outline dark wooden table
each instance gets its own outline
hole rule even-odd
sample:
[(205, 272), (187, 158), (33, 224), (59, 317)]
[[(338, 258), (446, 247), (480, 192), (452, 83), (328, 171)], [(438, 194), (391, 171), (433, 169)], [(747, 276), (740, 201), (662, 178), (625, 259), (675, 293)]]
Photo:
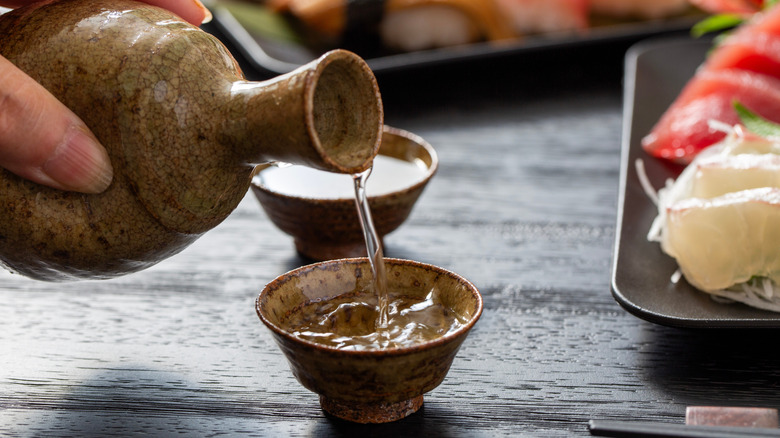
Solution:
[(406, 224), (386, 239), (386, 255), (432, 263), (457, 272), (476, 284), (486, 300), (483, 316), (463, 346), (444, 384), (426, 395), (424, 409), (404, 420), (380, 426), (353, 425), (328, 417), (319, 408), (317, 396), (300, 387), (252, 306), (262, 286), (278, 275), (308, 262), (296, 255), (290, 238), (273, 227), (250, 194), (229, 219), (182, 253), (146, 271), (110, 281), (48, 284), (4, 273), (0, 277), (0, 435), (39, 436), (129, 435), (240, 436), (587, 436), (589, 419), (639, 420), (682, 423), (687, 405), (779, 406), (780, 402), (780, 354), (772, 331), (698, 331), (669, 328), (646, 322), (623, 311), (610, 295), (610, 273), (616, 222), (620, 155), (623, 57), (628, 42), (615, 42), (380, 76), (389, 124), (420, 134), (438, 149), (441, 167)]

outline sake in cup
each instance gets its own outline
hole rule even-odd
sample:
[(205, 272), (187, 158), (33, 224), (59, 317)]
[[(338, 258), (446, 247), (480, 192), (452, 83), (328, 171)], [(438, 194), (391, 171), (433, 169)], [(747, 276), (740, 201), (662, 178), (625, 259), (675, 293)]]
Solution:
[[(417, 411), (423, 405), (423, 395), (437, 387), (445, 378), (459, 348), (480, 316), (483, 306), (481, 295), (475, 286), (457, 274), (432, 265), (402, 259), (385, 259), (390, 303), (434, 302), (443, 316), (426, 320), (427, 326), (439, 328), (418, 339), (389, 346), (363, 346), (333, 345), (339, 342), (351, 344), (350, 337), (363, 339), (375, 329), (376, 312), (366, 311), (374, 294), (372, 271), (367, 258), (353, 258), (322, 262), (298, 268), (278, 277), (267, 285), (256, 300), (256, 311), (262, 322), (270, 329), (275, 340), (285, 355), (296, 378), (303, 386), (319, 395), (321, 408), (335, 417), (358, 423), (385, 423), (403, 418)], [(346, 303), (351, 309), (339, 315), (335, 310), (326, 319), (327, 331), (342, 335), (329, 343), (300, 332), (300, 317), (301, 312), (318, 312), (334, 302)], [(451, 326), (442, 326), (442, 321), (454, 321)], [(365, 300), (365, 306), (354, 305)]]
[[(356, 209), (353, 180), (347, 175), (330, 173), (299, 166), (279, 167), (265, 164), (257, 169), (251, 185), (252, 191), (275, 226), (293, 238), (298, 254), (315, 261), (366, 256), (366, 245)], [(366, 183), (366, 189), (374, 223), (380, 239), (400, 226), (408, 217), (424, 189), (438, 168), (438, 157), (433, 147), (420, 137), (409, 132), (385, 126), (378, 155), (374, 160), (374, 168)]]

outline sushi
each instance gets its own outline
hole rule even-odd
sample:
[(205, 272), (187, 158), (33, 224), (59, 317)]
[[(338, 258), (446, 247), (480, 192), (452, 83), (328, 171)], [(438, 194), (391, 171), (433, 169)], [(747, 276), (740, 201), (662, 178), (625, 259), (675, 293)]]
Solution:
[(259, 0), (274, 11), (291, 17), (309, 39), (324, 45), (366, 46), (365, 42), (376, 39), (385, 48), (397, 51), (410, 51), (453, 46), (477, 42), (502, 42), (520, 39), (527, 35), (580, 34), (587, 32), (592, 27), (591, 18), (595, 16), (597, 21), (607, 16), (607, 22), (626, 20), (666, 18), (692, 10), (689, 0), (359, 0)]
[(589, 0), (495, 0), (499, 10), (508, 20), (516, 36), (544, 33), (581, 33), (587, 30), (589, 26)]
[(466, 44), (482, 40), (499, 41), (513, 39), (515, 35), (496, 7), (490, 4), (485, 7), (481, 7), (475, 3), (467, 1), (455, 2), (429, 1), (388, 1), (378, 32), (383, 46), (400, 51), (412, 51)]
[(713, 51), (652, 129), (642, 140), (642, 147), (651, 155), (685, 164), (689, 163), (699, 152), (723, 139), (726, 134), (709, 129), (709, 122), (713, 120), (732, 125), (738, 122), (738, 117), (733, 107), (734, 100), (739, 102), (769, 121), (780, 122), (780, 49), (780, 7), (773, 7), (763, 12), (755, 15), (719, 45)]
[(588, 0), (367, 0), (359, 2), (347, 0), (267, 0), (266, 5), (270, 6), (272, 10), (290, 15), (306, 29), (316, 36), (337, 45), (351, 29), (359, 29), (365, 33), (375, 32), (385, 47), (401, 51), (410, 51), (450, 46), (481, 41), (498, 42), (513, 40), (532, 33), (584, 31), (588, 26)]
[(675, 15), (687, 11), (690, 7), (689, 0), (590, 0), (590, 9), (593, 13), (612, 17), (625, 18), (656, 19)]
[[(391, 20), (393, 29), (398, 28), (397, 34), (390, 32), (386, 24), (383, 31), (386, 45), (408, 46), (408, 33), (413, 35), (420, 34), (419, 40), (427, 40), (427, 44), (416, 42), (413, 46), (426, 48), (446, 44), (471, 42), (478, 39), (497, 40), (514, 38), (514, 33), (492, 0), (370, 0), (359, 2), (344, 0), (269, 0), (268, 4), (274, 11), (287, 13), (296, 19), (307, 29), (313, 32), (319, 37), (338, 43), (343, 35), (354, 28), (379, 30), (380, 22)], [(428, 20), (436, 20), (431, 25)]]

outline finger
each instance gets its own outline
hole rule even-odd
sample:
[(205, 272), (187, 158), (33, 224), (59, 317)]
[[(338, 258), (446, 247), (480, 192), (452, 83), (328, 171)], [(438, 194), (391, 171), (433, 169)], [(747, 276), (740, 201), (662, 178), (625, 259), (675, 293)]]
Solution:
[(12, 8), (20, 7), (27, 4), (32, 3), (32, 1), (28, 0), (4, 0), (0, 1), (0, 6), (2, 6)]
[(0, 55), (0, 144), (0, 166), (24, 178), (59, 189), (99, 194), (109, 186), (113, 173), (107, 153), (83, 122), (46, 90), (7, 60)]
[(212, 15), (208, 9), (202, 4), (200, 0), (140, 0), (146, 3), (164, 8), (172, 12), (191, 24), (198, 26), (203, 23), (211, 21)]
[[(203, 23), (209, 22), (212, 18), (210, 11), (204, 6), (200, 0), (140, 0), (145, 3), (161, 7), (172, 12), (191, 24), (198, 26)], [(14, 8), (23, 6), (35, 2), (32, 0), (0, 0), (0, 6)]]

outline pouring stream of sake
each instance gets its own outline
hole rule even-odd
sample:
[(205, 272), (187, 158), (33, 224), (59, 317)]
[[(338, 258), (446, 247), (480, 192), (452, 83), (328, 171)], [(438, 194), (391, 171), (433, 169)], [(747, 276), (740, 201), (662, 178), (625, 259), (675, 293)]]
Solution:
[[(430, 285), (424, 297), (403, 289), (390, 291), (388, 286), (386, 269), (381, 240), (375, 226), (368, 201), (367, 181), (371, 174), (371, 184), (382, 183), (389, 178), (396, 185), (403, 172), (398, 172), (396, 167), (390, 165), (391, 173), (382, 164), (376, 172), (377, 159), (373, 166), (364, 172), (352, 175), (353, 188), (349, 189), (348, 183), (344, 185), (345, 192), (350, 192), (354, 196), (356, 209), (366, 246), (369, 263), (373, 274), (372, 290), (346, 290), (342, 295), (324, 301), (313, 300), (288, 315), (286, 320), (292, 334), (302, 339), (341, 349), (362, 350), (406, 347), (444, 336), (460, 329), (467, 321), (443, 303), (435, 285)], [(307, 191), (314, 185), (317, 189), (328, 187), (328, 199), (332, 198), (331, 189), (340, 185), (331, 176), (346, 183), (342, 175), (316, 171), (318, 176), (328, 176), (327, 184), (320, 179), (316, 184), (298, 173), (283, 172), (289, 178), (272, 183), (266, 174), (264, 181), (267, 185), (282, 187), (292, 192), (291, 186), (297, 184)], [(365, 295), (364, 292), (370, 292), (376, 301)], [(408, 167), (419, 167), (414, 163), (408, 163)], [(307, 173), (312, 169), (298, 169)]]
[(372, 171), (373, 167), (371, 167), (363, 172), (353, 175), (357, 212), (361, 226), (365, 239), (367, 252), (374, 279), (374, 287), (378, 305), (378, 314), (377, 329), (386, 329), (388, 326), (388, 300), (386, 273), (382, 248), (381, 241), (375, 228), (371, 213), (365, 186), (366, 182)]

